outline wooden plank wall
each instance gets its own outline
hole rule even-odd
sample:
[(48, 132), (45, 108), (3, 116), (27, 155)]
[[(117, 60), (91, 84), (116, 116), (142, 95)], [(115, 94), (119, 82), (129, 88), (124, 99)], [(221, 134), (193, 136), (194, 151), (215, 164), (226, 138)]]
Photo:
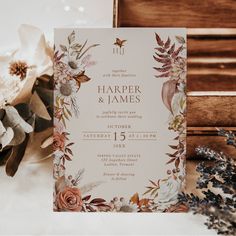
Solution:
[(115, 27), (184, 27), (188, 28), (187, 44), (188, 48), (188, 73), (187, 77), (188, 85), (188, 97), (187, 99), (188, 111), (187, 119), (188, 123), (187, 158), (195, 157), (194, 150), (196, 146), (205, 144), (219, 151), (224, 150), (228, 155), (236, 157), (236, 153), (234, 148), (226, 145), (223, 137), (218, 137), (215, 127), (224, 127), (227, 129), (236, 131), (236, 27), (236, 0), (170, 0), (117, 0), (115, 3), (115, 16), (114, 21)]

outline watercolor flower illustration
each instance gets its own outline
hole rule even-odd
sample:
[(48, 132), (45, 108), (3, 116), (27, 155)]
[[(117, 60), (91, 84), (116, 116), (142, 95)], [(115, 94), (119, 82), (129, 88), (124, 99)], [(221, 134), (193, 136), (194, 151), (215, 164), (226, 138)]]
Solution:
[(78, 188), (66, 187), (64, 189), (57, 194), (56, 198), (57, 206), (59, 211), (75, 211), (79, 212), (82, 210), (83, 204), (83, 203), (80, 191)]
[(178, 194), (181, 187), (181, 182), (174, 178), (169, 177), (167, 180), (161, 180), (160, 183), (160, 187), (157, 198), (156, 199), (157, 203), (164, 204), (168, 204), (168, 205), (176, 203), (178, 198)]
[(79, 108), (77, 98), (77, 94), (81, 88), (81, 84), (90, 81), (90, 80), (85, 71), (90, 67), (96, 64), (96, 62), (92, 60), (91, 54), (87, 54), (91, 49), (98, 46), (98, 44), (87, 46), (87, 40), (82, 44), (76, 41), (75, 31), (71, 31), (73, 32), (67, 37), (68, 45), (60, 45), (58, 49), (55, 50), (54, 59), (54, 67), (55, 75), (54, 84), (54, 95), (55, 99), (54, 110), (54, 135), (53, 139), (54, 157), (54, 169), (53, 173), (55, 180), (54, 203), (54, 211), (60, 211), (85, 212), (108, 211), (110, 207), (103, 198), (91, 198), (91, 195), (86, 195), (90, 191), (102, 183), (98, 181), (89, 183), (84, 186), (79, 186), (84, 173), (83, 169), (79, 170), (77, 174), (73, 177), (72, 175), (66, 176), (66, 161), (72, 161), (73, 156), (72, 147), (74, 144), (70, 139), (70, 133), (66, 132), (66, 123), (72, 116), (79, 117)]
[[(158, 34), (156, 34), (156, 42), (158, 46), (155, 49), (156, 51), (153, 57), (158, 63), (162, 67), (153, 67), (158, 73), (155, 78), (163, 78), (167, 80), (163, 83), (162, 92), (162, 99), (164, 104), (170, 112), (169, 125), (169, 129), (172, 130), (178, 134), (175, 140), (179, 140), (179, 144), (177, 146), (171, 145), (170, 147), (176, 151), (172, 154), (167, 154), (171, 159), (167, 162), (170, 163), (175, 162), (176, 169), (185, 156), (185, 150), (183, 136), (185, 136), (186, 128), (186, 62), (186, 58), (185, 54), (186, 48), (186, 43), (184, 38), (180, 36), (176, 36), (176, 42), (171, 42), (171, 39), (169, 38), (165, 41), (162, 40)], [(179, 44), (179, 46), (175, 45)]]
[(169, 118), (169, 125), (168, 129), (171, 130), (177, 134), (174, 141), (178, 141), (176, 145), (169, 145), (169, 147), (175, 151), (172, 153), (165, 153), (169, 158), (166, 163), (167, 165), (171, 165), (172, 170), (167, 170), (168, 177), (165, 179), (160, 179), (156, 181), (150, 180), (151, 185), (147, 186), (147, 191), (143, 194), (151, 196), (154, 200), (154, 204), (156, 204), (158, 208), (164, 211), (175, 211), (177, 208), (181, 211), (185, 211), (185, 208), (174, 206), (177, 202), (178, 194), (184, 181), (184, 171), (186, 147), (185, 140), (186, 142), (186, 61), (185, 50), (186, 52), (185, 39), (181, 36), (176, 36), (176, 42), (172, 42), (169, 36), (166, 41), (162, 40), (160, 36), (156, 32), (155, 36), (157, 45), (155, 49), (155, 53), (153, 56), (154, 60), (158, 63), (159, 67), (153, 67), (157, 71), (156, 78), (165, 80), (162, 87), (162, 94), (161, 94), (163, 103), (170, 113)]
[[(92, 55), (87, 53), (93, 48), (97, 47), (98, 43), (87, 46), (88, 40), (82, 43), (76, 41), (75, 30), (67, 37), (68, 45), (60, 45), (55, 50), (54, 58), (55, 76), (54, 87), (55, 91), (54, 120), (55, 131), (54, 138), (54, 149), (55, 153), (54, 162), (54, 176), (55, 180), (54, 203), (54, 211), (91, 212), (158, 212), (156, 211), (166, 212), (177, 211), (176, 205), (178, 193), (184, 180), (184, 174), (183, 170), (185, 154), (185, 110), (186, 102), (185, 98), (186, 78), (186, 59), (183, 52), (186, 48), (184, 38), (177, 36), (176, 38), (177, 42), (172, 43), (170, 37), (164, 42), (156, 33), (156, 37), (157, 46), (154, 58), (161, 67), (154, 68), (158, 73), (156, 77), (164, 80), (162, 90), (162, 100), (164, 105), (170, 112), (169, 125), (169, 129), (177, 133), (177, 145), (169, 145), (170, 149), (174, 149), (174, 153), (166, 153), (170, 159), (165, 163), (172, 166), (172, 170), (167, 170), (167, 177), (156, 181), (150, 180), (150, 184), (144, 193), (135, 193), (128, 199), (122, 197), (114, 197), (111, 201), (101, 198), (94, 198), (89, 192), (100, 185), (102, 181), (96, 181), (82, 185), (81, 183), (85, 170), (81, 169), (74, 175), (66, 175), (66, 163), (74, 158), (72, 150), (74, 143), (70, 139), (70, 134), (66, 132), (66, 123), (74, 116), (79, 118), (79, 108), (77, 99), (77, 95), (83, 83), (91, 81), (86, 71), (97, 63), (92, 60)], [(177, 210), (182, 211), (181, 206)], [(177, 43), (181, 44), (177, 47)]]
[(87, 53), (93, 48), (99, 46), (98, 44), (87, 46), (88, 41), (86, 40), (83, 44), (76, 42), (76, 38), (75, 31), (71, 31), (73, 32), (67, 37), (68, 45), (60, 45), (60, 49), (55, 50), (54, 58), (55, 84), (55, 97), (56, 101), (55, 108), (56, 117), (66, 125), (66, 121), (72, 116), (72, 112), (77, 118), (79, 115), (79, 108), (77, 99), (76, 95), (80, 88), (82, 83), (87, 83), (90, 79), (86, 74), (86, 69), (91, 66), (96, 64), (96, 62), (91, 60), (91, 55)]

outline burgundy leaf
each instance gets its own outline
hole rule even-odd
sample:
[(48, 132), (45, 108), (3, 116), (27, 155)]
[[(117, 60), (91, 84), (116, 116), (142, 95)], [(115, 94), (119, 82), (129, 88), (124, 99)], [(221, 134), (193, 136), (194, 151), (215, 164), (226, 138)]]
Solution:
[(160, 46), (163, 46), (165, 44), (163, 42), (157, 33), (155, 33), (156, 37), (157, 44)]
[(175, 157), (171, 158), (168, 162), (165, 163), (168, 164), (174, 162), (176, 158)]
[(168, 57), (167, 59), (160, 58), (153, 56), (156, 61), (162, 63), (169, 63), (171, 61)]
[(177, 57), (179, 53), (183, 50), (183, 46), (180, 46), (172, 55), (173, 58)]
[(169, 51), (168, 50), (168, 54), (172, 54), (174, 52), (175, 46), (175, 42), (171, 47)]
[(170, 66), (171, 64), (171, 60), (169, 61), (168, 62), (163, 64), (162, 67)]
[(170, 148), (175, 149), (177, 150), (178, 148), (178, 146), (170, 145), (168, 145)]
[(107, 202), (103, 199), (101, 198), (95, 198), (89, 203), (91, 204), (95, 204)]
[(180, 163), (180, 159), (178, 157), (175, 161), (175, 167), (178, 168)]
[(154, 48), (157, 50), (162, 53), (166, 52), (165, 51), (165, 49), (158, 47), (159, 48)]
[(169, 77), (170, 73), (169, 72), (159, 75), (154, 76), (157, 78), (160, 78)]
[(64, 170), (65, 170), (65, 166), (64, 165), (60, 165), (60, 167)]
[(169, 71), (172, 67), (170, 66), (166, 66), (168, 67), (160, 68), (154, 67), (154, 69), (160, 72), (165, 72)]
[(94, 206), (99, 207), (106, 207), (110, 208), (110, 206), (106, 204), (100, 203), (99, 204), (95, 204)]
[(86, 206), (87, 210), (88, 210), (92, 212), (93, 212), (97, 211), (94, 209), (89, 205)]
[(82, 200), (84, 201), (88, 201), (91, 197), (91, 195), (89, 195), (85, 196)]
[(169, 58), (169, 55), (161, 54), (155, 53), (158, 57), (163, 58)]
[(169, 36), (164, 46), (166, 50), (167, 49), (170, 47), (170, 41), (171, 43)]
[(70, 143), (66, 145), (68, 147), (74, 145), (74, 143)]
[(67, 159), (69, 161), (73, 160), (66, 154), (64, 155), (65, 159)]
[(64, 150), (69, 153), (71, 155), (73, 155), (73, 153), (71, 149), (67, 148)]
[(176, 155), (168, 153), (166, 153), (167, 156), (176, 158)]

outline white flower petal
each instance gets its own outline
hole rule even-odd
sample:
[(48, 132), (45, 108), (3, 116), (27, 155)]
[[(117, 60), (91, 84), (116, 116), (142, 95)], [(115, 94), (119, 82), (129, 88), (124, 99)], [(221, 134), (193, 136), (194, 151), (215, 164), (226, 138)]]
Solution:
[(8, 72), (9, 70), (9, 64), (11, 60), (11, 56), (0, 56), (0, 76), (3, 77), (9, 74)]
[(23, 59), (27, 60), (28, 63), (32, 63), (32, 65), (36, 65), (36, 69), (35, 67), (37, 77), (42, 76), (40, 75), (47, 74), (52, 75), (53, 71), (52, 66), (53, 66), (52, 59), (50, 56), (50, 52), (48, 50), (49, 48), (47, 44), (44, 36), (40, 29), (37, 28), (33, 26), (27, 25), (22, 25), (19, 29), (19, 35), (21, 44), (21, 48), (20, 49), (15, 55), (16, 58)]
[[(26, 25), (22, 25), (19, 29), (19, 38), (20, 36), (21, 47), (8, 56), (0, 56), (0, 109), (4, 106), (6, 100), (9, 103), (15, 104), (20, 102), (24, 102), (28, 99), (31, 94), (32, 87), (37, 77), (39, 77), (44, 74), (53, 75), (53, 69), (52, 54), (45, 40), (43, 33), (37, 28), (33, 26)], [(32, 68), (28, 69), (26, 77), (24, 80), (20, 80), (20, 78), (9, 74), (9, 69), (10, 63), (19, 60), (28, 63), (26, 64)]]
[(2, 151), (2, 149), (8, 145), (11, 141), (13, 139), (14, 135), (13, 129), (11, 127), (7, 127), (6, 132), (1, 136), (0, 137), (0, 151)]

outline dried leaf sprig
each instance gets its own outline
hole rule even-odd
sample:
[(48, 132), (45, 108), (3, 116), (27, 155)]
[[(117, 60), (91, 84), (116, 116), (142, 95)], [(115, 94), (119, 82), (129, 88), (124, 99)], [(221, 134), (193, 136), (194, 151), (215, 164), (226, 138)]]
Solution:
[(236, 147), (236, 138), (233, 132), (231, 131), (227, 131), (223, 129), (218, 129), (218, 134), (219, 136), (223, 136), (226, 137), (226, 141), (227, 145), (231, 145), (235, 147)]
[[(179, 200), (187, 205), (196, 214), (201, 214), (207, 216), (207, 222), (205, 223), (209, 229), (215, 229), (218, 234), (229, 235), (236, 235), (236, 163), (234, 159), (226, 156), (223, 152), (219, 153), (207, 147), (200, 147), (196, 148), (197, 155), (199, 155), (212, 162), (201, 162), (196, 169), (200, 174), (200, 176), (197, 181), (197, 188), (201, 189), (204, 196), (202, 199), (193, 194), (187, 194), (183, 193), (179, 195)], [(235, 141), (233, 131), (219, 130), (219, 135), (227, 138), (226, 143), (235, 147), (234, 143)]]

